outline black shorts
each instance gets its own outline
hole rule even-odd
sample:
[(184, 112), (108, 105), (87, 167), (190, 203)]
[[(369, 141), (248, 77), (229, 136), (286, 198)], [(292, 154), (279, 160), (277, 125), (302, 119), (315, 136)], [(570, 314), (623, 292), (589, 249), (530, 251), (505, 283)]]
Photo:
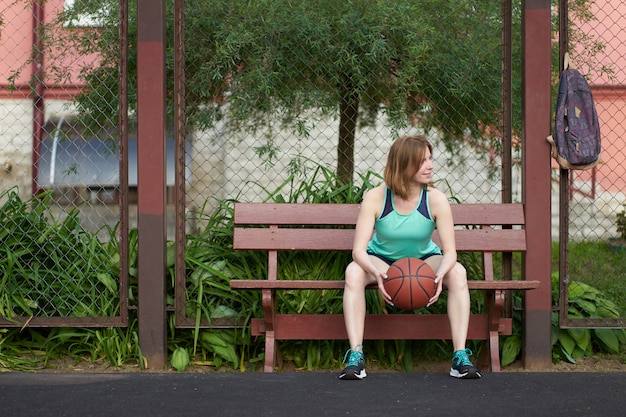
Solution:
[[(389, 265), (393, 264), (394, 260), (392, 260), (381, 255), (379, 255), (370, 251), (367, 251), (367, 254), (370, 255), (374, 256), (380, 259)], [(419, 259), (425, 260), (433, 256), (440, 256), (443, 254), (439, 253), (432, 253), (424, 256)]]

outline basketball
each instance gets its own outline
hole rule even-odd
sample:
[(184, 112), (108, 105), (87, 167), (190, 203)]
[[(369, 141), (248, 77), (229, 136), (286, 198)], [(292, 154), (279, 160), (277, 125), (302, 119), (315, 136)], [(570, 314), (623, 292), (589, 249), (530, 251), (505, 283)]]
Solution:
[(435, 274), (431, 267), (425, 262), (418, 258), (403, 258), (394, 262), (389, 268), (387, 272), (387, 279), (383, 280), (385, 289), (390, 296), (392, 302), (395, 306), (404, 310), (416, 310), (425, 307), (436, 292), (437, 286), (435, 282)]

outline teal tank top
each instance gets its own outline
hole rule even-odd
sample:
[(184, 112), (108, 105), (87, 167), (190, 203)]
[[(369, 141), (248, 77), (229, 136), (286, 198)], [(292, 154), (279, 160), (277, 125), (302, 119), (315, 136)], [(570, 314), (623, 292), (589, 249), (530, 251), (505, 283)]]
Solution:
[(406, 215), (400, 214), (395, 210), (392, 191), (387, 187), (383, 210), (375, 222), (375, 232), (367, 247), (367, 251), (393, 261), (407, 257), (427, 258), (432, 255), (441, 255), (441, 250), (432, 240), (432, 234), (436, 226), (431, 216), (427, 198), (428, 192), (423, 187), (418, 207), (414, 211)]

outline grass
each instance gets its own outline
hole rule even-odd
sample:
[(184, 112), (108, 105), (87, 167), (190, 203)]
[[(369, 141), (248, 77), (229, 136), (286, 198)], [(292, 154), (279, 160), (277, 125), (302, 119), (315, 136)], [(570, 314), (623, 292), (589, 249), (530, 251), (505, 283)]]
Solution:
[[(568, 273), (570, 281), (579, 281), (592, 286), (601, 291), (606, 298), (614, 302), (618, 307), (622, 317), (626, 317), (626, 272), (626, 252), (614, 250), (601, 240), (592, 242), (574, 242), (569, 244), (569, 269)], [(554, 244), (552, 250), (552, 259), (553, 271), (558, 271), (559, 265), (559, 250), (558, 245)]]

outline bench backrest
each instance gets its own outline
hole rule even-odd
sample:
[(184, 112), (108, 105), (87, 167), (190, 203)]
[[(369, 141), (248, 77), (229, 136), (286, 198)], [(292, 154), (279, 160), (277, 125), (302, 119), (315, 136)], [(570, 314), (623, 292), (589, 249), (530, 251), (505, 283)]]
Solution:
[[(278, 251), (283, 250), (352, 250), (354, 229), (359, 209), (359, 204), (292, 204), (270, 203), (235, 203), (234, 220), (235, 225), (233, 249)], [(452, 204), (452, 209), (456, 230), (456, 245), (458, 251), (496, 252), (517, 252), (526, 250), (525, 231), (521, 228), (525, 224), (523, 204)], [(432, 238), (439, 244), (436, 232)]]

